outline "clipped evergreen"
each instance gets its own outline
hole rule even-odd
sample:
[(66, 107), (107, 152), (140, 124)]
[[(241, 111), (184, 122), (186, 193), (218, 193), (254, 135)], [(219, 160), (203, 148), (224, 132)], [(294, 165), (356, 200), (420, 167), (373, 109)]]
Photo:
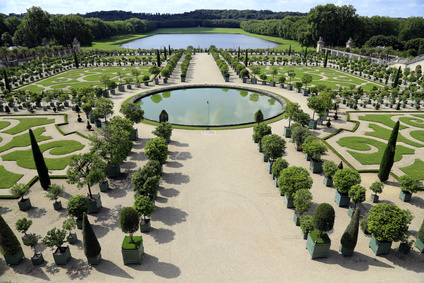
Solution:
[(419, 230), (418, 231), (417, 239), (418, 237), (424, 244), (424, 219)]
[(131, 240), (130, 241), (131, 244), (134, 243), (133, 239), (133, 235), (139, 228), (139, 217), (137, 211), (132, 207), (125, 207), (121, 212), (119, 216), (120, 227), (121, 227), (122, 232), (130, 234), (129, 235)]
[(396, 88), (398, 84), (401, 70), (401, 66), (400, 65), (396, 74), (395, 79), (393, 83), (393, 88)]
[(325, 232), (332, 230), (334, 226), (335, 214), (334, 208), (329, 204), (327, 203), (321, 203), (315, 209), (312, 222), (315, 229), (319, 230), (319, 234), (318, 237), (320, 238), (322, 237), (322, 233)]
[(5, 88), (10, 91), (11, 89), (11, 88), (8, 77), (5, 67), (3, 70), (3, 75), (5, 83)]
[(259, 124), (259, 123), (263, 122), (264, 118), (263, 114), (261, 110), (259, 110), (255, 113), (254, 118), (255, 123)]
[(349, 198), (351, 198), (354, 204), (353, 208), (356, 209), (356, 205), (365, 201), (366, 197), (366, 188), (360, 185), (355, 185), (353, 186), (352, 186), (348, 193)]
[(34, 160), (39, 178), (41, 186), (44, 190), (47, 190), (51, 184), (47, 166), (46, 165), (41, 150), (40, 150), (34, 135), (31, 129), (29, 129), (29, 134), (31, 142), (31, 146)]
[(101, 250), (101, 247), (92, 227), (89, 221), (86, 213), (84, 213), (83, 218), (83, 226), (82, 230), (83, 238), (83, 243), (84, 253), (87, 258), (92, 258), (96, 257), (100, 254)]
[(324, 60), (324, 62), (323, 67), (326, 68), (327, 66), (328, 57), (328, 53), (326, 53)]
[(162, 122), (154, 129), (156, 130), (152, 131), (153, 134), (160, 138), (163, 138), (168, 141), (171, 137), (172, 133), (172, 126), (170, 123), (166, 122)]
[(284, 159), (280, 157), (274, 161), (274, 162), (272, 166), (272, 173), (276, 176), (280, 176), (280, 175), (282, 171), (283, 170), (288, 167), (288, 162)]
[(161, 65), (160, 54), (159, 50), (156, 50), (157, 62), (157, 66), (160, 67)]
[(168, 122), (168, 113), (164, 110), (162, 110), (159, 116), (159, 122), (162, 123)]
[(313, 221), (313, 217), (310, 215), (302, 215), (300, 218), (300, 227), (302, 231), (303, 234), (305, 235), (314, 230)]
[(246, 48), (245, 60), (244, 61), (246, 68), (248, 65), (248, 52)]
[(338, 164), (338, 169), (343, 169), (343, 163), (341, 160), (339, 166)]
[(345, 249), (353, 250), (356, 247), (359, 229), (359, 224), (360, 210), (361, 209), (357, 208), (349, 224), (343, 234), (341, 239), (341, 243)]
[(74, 57), (75, 65), (78, 70), (79, 67), (79, 63), (78, 58), (76, 53), (74, 51)]
[(253, 138), (256, 143), (262, 140), (263, 137), (267, 135), (271, 135), (272, 134), (272, 130), (271, 127), (263, 123), (258, 123), (254, 128), (254, 133), (252, 136)]
[(82, 219), (84, 213), (86, 213), (88, 209), (88, 198), (82, 195), (76, 195), (72, 197), (69, 200), (67, 207), (68, 214), (77, 218), (78, 219)]
[(387, 181), (392, 167), (393, 165), (396, 147), (396, 142), (398, 134), (399, 126), (399, 122), (398, 120), (393, 129), (382, 158), (378, 174), (378, 178), (379, 178), (381, 182), (383, 182)]
[(361, 178), (358, 172), (358, 171), (348, 168), (344, 168), (346, 169), (341, 169), (336, 172), (333, 178), (334, 186), (340, 194), (347, 194), (351, 188), (353, 186), (361, 183)]
[(16, 236), (9, 226), (5, 221), (2, 216), (1, 214), (0, 216), (0, 253), (3, 255), (14, 255), (20, 251), (21, 247), (21, 245)]

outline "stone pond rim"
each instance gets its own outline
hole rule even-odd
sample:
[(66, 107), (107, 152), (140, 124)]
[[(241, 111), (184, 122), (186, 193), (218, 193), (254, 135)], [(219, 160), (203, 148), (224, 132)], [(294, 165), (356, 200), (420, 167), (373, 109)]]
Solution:
[[(221, 88), (243, 90), (254, 92), (268, 96), (276, 100), (282, 106), (282, 110), (276, 114), (263, 120), (266, 121), (273, 119), (283, 114), (283, 109), (287, 103), (283, 98), (278, 95), (268, 91), (249, 87), (237, 86), (231, 86), (223, 84), (208, 84), (193, 84), (181, 86), (171, 86), (147, 91), (139, 94), (133, 97), (128, 101), (131, 103), (135, 103), (143, 98), (159, 93), (176, 90), (192, 89), (197, 88)], [(232, 124), (210, 125), (195, 125), (185, 124), (172, 123), (170, 124), (178, 126), (195, 127), (202, 128), (207, 127), (214, 128), (227, 127), (247, 125), (254, 123), (253, 118), (251, 122), (239, 123)], [(148, 117), (143, 119), (154, 122), (158, 122), (158, 120), (149, 119)], [(252, 117), (254, 117), (254, 113), (252, 113)]]

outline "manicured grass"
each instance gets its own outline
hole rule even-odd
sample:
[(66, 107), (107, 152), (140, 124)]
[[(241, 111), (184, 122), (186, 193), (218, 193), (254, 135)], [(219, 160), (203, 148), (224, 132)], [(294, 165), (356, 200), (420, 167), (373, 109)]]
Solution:
[[(376, 124), (370, 123), (369, 126), (371, 128), (375, 131), (373, 132), (369, 132), (365, 133), (365, 135), (377, 137), (385, 140), (389, 140), (392, 130), (385, 128), (382, 127)], [(397, 142), (401, 142), (417, 147), (424, 147), (424, 144), (417, 143), (406, 138), (399, 132), (397, 138)], [(423, 132), (424, 134), (424, 131), (420, 131)]]
[[(25, 133), (17, 136), (14, 136), (12, 140), (8, 143), (0, 148), (0, 152), (2, 152), (15, 147), (23, 147), (28, 146), (31, 144), (30, 140), (29, 133)], [(43, 127), (41, 127), (34, 130), (33, 133), (37, 142), (40, 142), (46, 140), (52, 139), (52, 137), (48, 136), (42, 136), (41, 134), (45, 132), (47, 130)]]
[[(424, 120), (419, 118), (411, 117), (402, 117), (398, 119), (404, 123), (415, 127), (424, 128)], [(414, 115), (412, 116), (416, 116), (418, 115)]]
[(0, 130), (1, 130), (5, 128), (11, 124), (11, 122), (7, 121), (0, 121)]
[[(387, 126), (388, 127), (393, 128), (395, 125), (397, 123), (390, 118), (394, 116), (399, 116), (399, 114), (366, 114), (368, 115), (360, 116), (359, 115), (359, 120), (369, 121), (372, 122), (381, 123)], [(407, 128), (409, 128), (407, 126), (400, 124), (399, 129), (400, 130)]]
[(148, 36), (146, 35), (125, 35), (123, 36), (119, 36), (104, 40), (100, 41), (93, 42), (91, 47), (85, 47), (81, 49), (92, 50), (96, 49), (101, 50), (106, 50), (125, 49), (118, 46), (125, 42), (131, 41), (140, 38)]
[(21, 88), (21, 89), (26, 91), (27, 90), (28, 90), (35, 93), (39, 93), (44, 90), (46, 89), (44, 88), (34, 84), (30, 84), (32, 85), (29, 85), (25, 87)]
[(313, 230), (315, 231), (311, 231), (309, 234), (312, 240), (318, 244), (328, 243), (332, 242), (331, 241), (326, 232), (323, 232), (322, 237), (320, 238), (318, 238), (319, 234), (319, 231), (317, 230)]
[(419, 159), (415, 159), (415, 162), (409, 166), (401, 168), (399, 169), (401, 170), (406, 174), (414, 178), (416, 178), (420, 180), (423, 180), (424, 178), (424, 169), (423, 171), (424, 165), (424, 161), (423, 161)]
[[(50, 149), (50, 154), (55, 155), (62, 155), (74, 152), (83, 148), (84, 148), (84, 145), (77, 141), (69, 140), (61, 140), (39, 145), (41, 151), (43, 152)], [(2, 158), (5, 161), (16, 161), (18, 166), (29, 169), (36, 169), (32, 154), (32, 149), (28, 150), (17, 150), (13, 152), (3, 155)], [(71, 156), (68, 156), (60, 158), (45, 158), (46, 164), (49, 170), (63, 170), (69, 163), (71, 159)]]
[(142, 244), (143, 241), (142, 236), (133, 236), (133, 243), (130, 243), (131, 238), (129, 236), (125, 236), (123, 241), (122, 243), (122, 247), (123, 249), (132, 250), (139, 248)]
[(23, 175), (10, 172), (5, 169), (4, 166), (0, 165), (0, 189), (4, 189), (9, 188), (15, 184), (17, 182), (23, 177)]
[(3, 132), (9, 134), (13, 135), (27, 130), (32, 127), (43, 125), (50, 124), (55, 122), (55, 119), (41, 118), (12, 118), (15, 120), (19, 120), (20, 122), (19, 124), (12, 128), (8, 130), (7, 130)]
[(411, 131), (410, 134), (412, 137), (423, 142), (424, 142), (424, 131), (420, 130), (416, 130), (418, 131)]
[[(371, 146), (377, 147), (378, 151), (374, 153), (364, 153), (353, 151), (346, 151), (349, 153), (357, 160), (362, 164), (365, 165), (380, 164), (386, 145), (387, 144), (376, 140), (362, 137), (345, 137), (338, 140), (337, 142), (340, 146), (345, 147), (356, 150), (363, 151), (367, 151), (371, 150)], [(394, 160), (394, 162), (401, 160), (403, 154), (414, 154), (415, 150), (397, 144)]]

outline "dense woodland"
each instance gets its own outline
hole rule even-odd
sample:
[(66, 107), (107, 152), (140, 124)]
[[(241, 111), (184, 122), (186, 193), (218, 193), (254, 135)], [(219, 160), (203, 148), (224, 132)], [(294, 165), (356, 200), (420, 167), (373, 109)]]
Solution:
[(83, 46), (90, 46), (92, 41), (110, 38), (118, 35), (146, 33), (157, 28), (174, 27), (218, 27), (239, 28), (252, 33), (273, 36), (298, 41), (304, 46), (315, 46), (320, 36), (325, 40), (327, 46), (344, 47), (348, 39), (352, 37), (359, 52), (364, 52), (364, 48), (386, 47), (386, 53), (393, 54), (399, 54), (404, 57), (416, 56), (424, 53), (424, 19), (420, 17), (412, 17), (404, 19), (377, 16), (369, 17), (359, 16), (352, 5), (337, 6), (333, 4), (315, 6), (308, 14), (292, 12), (274, 12), (267, 10), (199, 10), (177, 14), (165, 14), (137, 13), (121, 11), (104, 11), (88, 13), (83, 15), (52, 15), (38, 7), (29, 8), (25, 14), (11, 14), (7, 16), (0, 14), (0, 42), (2, 46), (21, 45), (29, 48), (39, 46), (44, 37), (53, 45), (69, 46), (76, 36)]

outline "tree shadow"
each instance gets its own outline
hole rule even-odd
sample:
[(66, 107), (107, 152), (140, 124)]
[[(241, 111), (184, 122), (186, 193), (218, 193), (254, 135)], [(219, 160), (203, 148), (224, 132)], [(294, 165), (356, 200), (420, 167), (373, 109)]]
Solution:
[(412, 271), (418, 273), (424, 273), (423, 265), (424, 261), (422, 258), (422, 254), (418, 251), (414, 249), (410, 249), (412, 250), (406, 255), (402, 254), (398, 249), (398, 243), (396, 243), (397, 247), (393, 248), (393, 245), (389, 254), (385, 256), (386, 259), (395, 265), (396, 265), (404, 269)]
[(182, 184), (186, 184), (190, 182), (190, 177), (181, 173), (175, 172), (177, 173), (163, 173), (163, 177), (162, 178), (166, 183), (171, 184), (179, 185)]
[(28, 209), (28, 218), (33, 218), (31, 219), (40, 218), (46, 215), (47, 213), (46, 209), (44, 208), (39, 208), (34, 206), (33, 205), (29, 211)]
[(155, 202), (162, 203), (166, 203), (169, 201), (167, 199), (162, 197), (156, 196), (155, 201)]
[(114, 179), (109, 179), (110, 182), (109, 189), (107, 192), (108, 196), (114, 198), (121, 198), (126, 196), (129, 191), (132, 191), (131, 176), (134, 171), (130, 170), (126, 170), (125, 174), (121, 174), (118, 178)]
[(180, 147), (189, 147), (189, 144), (185, 143), (179, 143), (181, 142), (171, 140), (170, 143), (170, 145), (174, 145)]
[(176, 278), (180, 276), (181, 272), (180, 268), (170, 263), (160, 262), (159, 262), (158, 258), (151, 255), (145, 253), (143, 257), (143, 264), (141, 265), (128, 265), (128, 267), (132, 268), (139, 271), (151, 271), (158, 276), (169, 279)]
[(125, 162), (121, 168), (124, 169), (133, 169), (137, 167), (137, 164), (134, 162), (129, 161)]
[(161, 228), (157, 229), (152, 227), (149, 232), (148, 235), (153, 237), (155, 241), (159, 244), (163, 244), (172, 242), (174, 240), (175, 232), (169, 229)]
[(74, 280), (76, 279), (83, 280), (90, 275), (92, 268), (87, 262), (82, 259), (71, 258), (70, 262), (64, 267), (67, 269), (66, 274), (70, 279)]
[[(9, 268), (13, 269), (15, 273), (20, 274), (22, 274), (38, 278), (43, 280), (50, 281), (50, 279), (47, 275), (41, 268), (47, 265), (47, 263), (45, 260), (41, 265), (35, 266), (34, 266), (29, 258), (24, 258), (20, 264), (18, 265), (10, 265)], [(0, 272), (0, 276), (2, 274), (1, 270)], [(5, 281), (3, 282), (7, 282), (9, 281)]]
[(173, 188), (161, 188), (163, 189), (159, 190), (160, 195), (164, 197), (170, 198), (171, 197), (175, 197), (179, 195), (180, 193), (179, 191)]
[(139, 138), (138, 137), (137, 141), (134, 142), (133, 149), (143, 149), (146, 145), (147, 141), (148, 141), (151, 139)]
[(180, 162), (172, 161), (170, 162), (166, 162), (166, 167), (175, 168), (179, 168), (183, 167), (183, 163), (182, 165)]
[(419, 197), (413, 195), (410, 201), (410, 205), (411, 204), (419, 208), (423, 209), (424, 207), (424, 200)]
[(160, 221), (166, 225), (168, 226), (172, 226), (180, 223), (185, 222), (188, 215), (187, 213), (177, 208), (169, 207), (157, 207), (155, 211), (154, 219)]
[(120, 212), (123, 208), (121, 204), (117, 205), (111, 209), (104, 207), (101, 210), (97, 217), (93, 219), (92, 224), (94, 232), (95, 231), (97, 238), (101, 238), (105, 236), (109, 231), (119, 228), (119, 221), (117, 221)]
[(12, 211), (9, 207), (0, 207), (0, 215), (4, 215)]
[(182, 161), (190, 159), (192, 159), (192, 156), (190, 152), (169, 152), (168, 154), (170, 159), (173, 160), (178, 160)]
[(346, 269), (357, 271), (365, 271), (369, 270), (370, 266), (374, 266), (384, 268), (394, 268), (394, 267), (382, 262), (375, 258), (370, 257), (366, 255), (355, 251), (352, 257), (344, 257), (335, 250), (330, 250), (328, 258), (315, 259), (316, 261), (328, 264), (337, 264)]
[(132, 152), (129, 158), (130, 160), (145, 161), (149, 158), (145, 155), (145, 153), (144, 152), (140, 152), (136, 153), (137, 152)]
[(91, 267), (95, 269), (99, 272), (112, 276), (120, 277), (124, 278), (135, 279), (124, 270), (118, 266), (113, 262), (105, 259), (102, 259), (100, 264), (98, 265), (94, 265)]

